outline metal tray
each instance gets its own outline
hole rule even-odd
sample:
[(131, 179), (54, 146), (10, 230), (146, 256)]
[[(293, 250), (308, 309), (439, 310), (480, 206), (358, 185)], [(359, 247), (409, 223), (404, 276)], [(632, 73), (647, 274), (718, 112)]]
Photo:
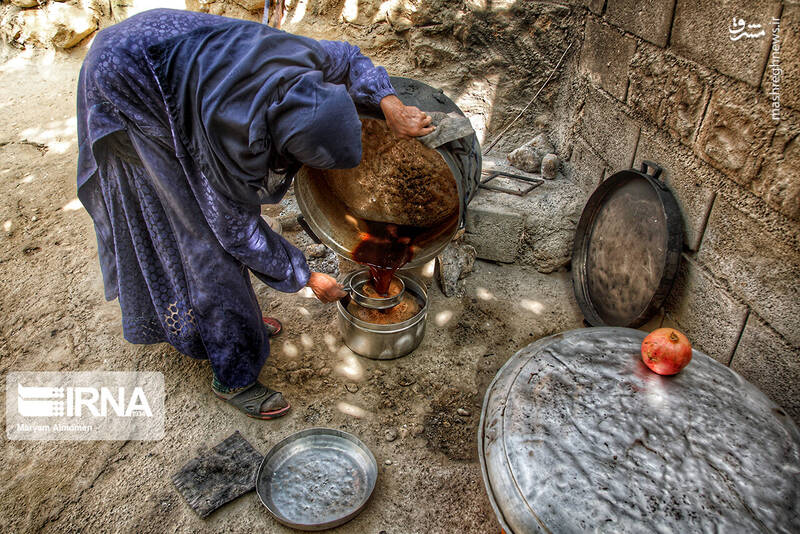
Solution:
[[(679, 265), (683, 237), (681, 212), (669, 188), (659, 179), (662, 169), (654, 163), (642, 161), (641, 172), (633, 169), (617, 172), (601, 184), (589, 198), (577, 226), (572, 255), (572, 279), (575, 296), (587, 322), (592, 326), (638, 327), (647, 322), (662, 304), (670, 290)], [(647, 174), (648, 166), (653, 169), (653, 174)]]
[(335, 429), (312, 428), (291, 435), (274, 446), (264, 458), (257, 473), (256, 490), (261, 501), (278, 521), (292, 528), (309, 531), (317, 531), (336, 527), (355, 517), (365, 506), (374, 489), (377, 477), (377, 463), (371, 451), (359, 440), (350, 434)]

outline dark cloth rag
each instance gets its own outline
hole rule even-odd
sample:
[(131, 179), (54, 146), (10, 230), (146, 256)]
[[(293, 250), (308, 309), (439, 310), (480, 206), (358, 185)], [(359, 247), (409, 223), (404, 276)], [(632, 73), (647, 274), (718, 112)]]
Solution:
[(254, 489), (258, 467), (263, 458), (238, 431), (207, 452), (191, 460), (172, 476), (172, 481), (189, 505), (203, 519), (221, 506)]
[(434, 111), (426, 113), (432, 118), (432, 123), (436, 128), (433, 132), (417, 138), (421, 142), (430, 148), (436, 148), (449, 142), (466, 137), (474, 133), (470, 120), (456, 112), (447, 113)]

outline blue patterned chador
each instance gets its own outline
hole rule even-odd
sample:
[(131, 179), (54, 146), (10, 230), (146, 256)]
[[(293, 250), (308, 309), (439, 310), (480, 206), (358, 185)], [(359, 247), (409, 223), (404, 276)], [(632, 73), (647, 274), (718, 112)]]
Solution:
[(133, 343), (168, 342), (185, 355), (209, 359), (215, 375), (226, 387), (240, 387), (254, 383), (269, 352), (268, 336), (247, 270), (278, 291), (295, 292), (306, 285), (310, 272), (302, 253), (270, 229), (260, 216), (260, 204), (280, 201), (301, 163), (320, 168), (355, 167), (361, 158), (360, 125), (354, 104), (378, 107), (382, 98), (394, 93), (385, 70), (376, 67), (354, 47), (344, 42), (318, 42), (255, 23), (198, 13), (160, 9), (138, 15), (98, 33), (81, 70), (78, 92), (78, 196), (94, 220), (106, 299), (120, 298), (125, 339)]

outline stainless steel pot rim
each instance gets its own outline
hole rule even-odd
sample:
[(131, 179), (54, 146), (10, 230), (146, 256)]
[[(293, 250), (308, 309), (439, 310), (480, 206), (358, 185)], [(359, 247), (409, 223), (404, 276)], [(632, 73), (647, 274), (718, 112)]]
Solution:
[[(422, 284), (405, 274), (398, 273), (395, 275), (403, 280), (406, 288), (423, 300), (423, 305), (417, 314), (403, 322), (386, 325), (365, 322), (352, 316), (347, 310), (345, 305), (342, 300), (337, 301), (337, 307), (342, 317), (350, 323), (365, 329), (387, 334), (394, 333), (406, 330), (411, 326), (425, 320), (427, 316), (428, 302), (427, 292)], [(342, 284), (347, 287), (351, 279), (367, 270), (361, 269), (352, 272), (347, 275)]]
[(396, 295), (389, 297), (370, 297), (362, 292), (363, 286), (370, 281), (371, 277), (368, 271), (358, 271), (356, 274), (348, 278), (349, 282), (348, 286), (351, 292), (351, 296), (355, 302), (366, 308), (377, 309), (387, 309), (399, 304), (403, 297), (405, 290), (405, 284), (402, 278), (395, 274), (392, 278), (399, 281), (402, 290)]

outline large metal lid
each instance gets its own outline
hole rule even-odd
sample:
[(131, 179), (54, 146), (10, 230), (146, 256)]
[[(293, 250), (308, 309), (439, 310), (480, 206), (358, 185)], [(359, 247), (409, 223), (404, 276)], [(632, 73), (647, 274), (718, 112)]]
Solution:
[[(682, 244), (682, 223), (680, 211), (670, 190), (659, 178), (661, 168), (650, 162), (642, 162), (641, 171), (629, 170), (618, 172), (603, 182), (592, 194), (585, 207), (576, 230), (572, 259), (572, 279), (576, 298), (587, 322), (593, 326), (639, 326), (645, 323), (661, 305), (669, 292), (679, 264)], [(654, 169), (653, 174), (647, 174), (648, 166)]]
[(690, 364), (675, 377), (663, 377), (648, 370), (641, 361), (640, 347), (646, 333), (633, 329), (604, 327), (575, 330), (536, 341), (513, 356), (500, 370), (486, 392), (479, 431), (478, 445), (485, 485), (497, 517), (507, 534), (538, 532), (800, 532), (800, 431), (786, 413), (732, 370), (695, 350)]

